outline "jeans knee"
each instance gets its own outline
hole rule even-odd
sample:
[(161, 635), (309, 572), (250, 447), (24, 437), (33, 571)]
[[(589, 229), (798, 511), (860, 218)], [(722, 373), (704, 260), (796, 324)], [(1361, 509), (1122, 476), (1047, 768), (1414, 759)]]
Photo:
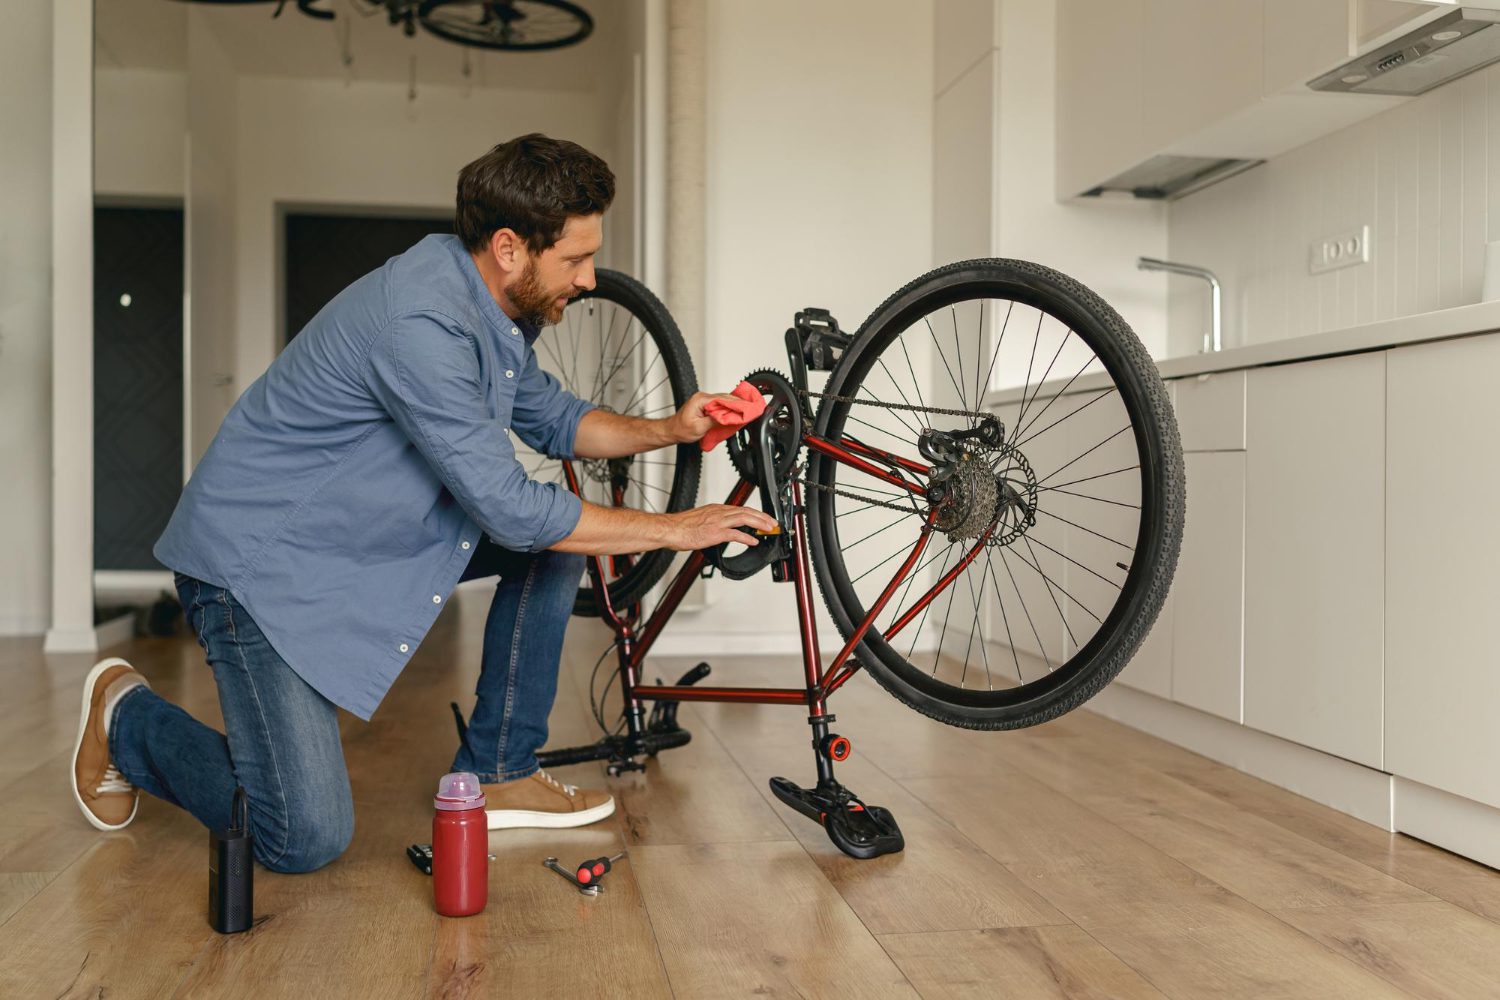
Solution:
[(351, 807), (326, 809), (320, 812), (306, 811), (290, 817), (284, 851), (261, 858), (262, 864), (269, 870), (282, 873), (302, 873), (314, 871), (325, 866), (343, 854), (352, 840), (354, 825)]

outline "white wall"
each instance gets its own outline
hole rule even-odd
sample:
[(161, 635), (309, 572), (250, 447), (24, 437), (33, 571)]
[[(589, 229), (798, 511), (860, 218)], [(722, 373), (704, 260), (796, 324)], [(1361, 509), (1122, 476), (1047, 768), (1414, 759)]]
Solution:
[(237, 76), (203, 9), (189, 8), (188, 30), (186, 123), (187, 127), (186, 228), (187, 351), (185, 357), (186, 450), (190, 468), (202, 457), (236, 396), (233, 379), (236, 350), (236, 258), (240, 248), (235, 227), (237, 179), (241, 172), (238, 154)]
[(49, 622), (51, 510), (51, 294), (52, 4), (47, 0), (20, 0), (7, 6), (6, 29), (0, 33), (0, 121), (6, 140), (0, 144), (0, 325), (0, 464), (6, 471), (0, 493), (0, 547), (7, 568), (0, 576), (0, 634), (41, 633)]
[[(932, 6), (927, 2), (833, 0), (812, 4), (783, 0), (753, 4), (712, 0), (707, 4), (706, 352), (698, 359), (701, 385), (725, 392), (752, 368), (787, 366), (782, 336), (797, 309), (810, 305), (828, 307), (851, 330), (889, 293), (931, 266), (932, 142)], [(774, 583), (767, 574), (714, 588), (712, 605), (702, 611), (678, 613), (664, 637), (671, 648), (795, 649), (796, 635), (792, 586)], [(706, 457), (704, 499), (717, 502), (728, 492), (734, 476), (722, 448)], [(826, 618), (819, 629), (825, 645), (838, 640)]]
[(240, 81), (236, 228), (238, 289), (236, 396), (266, 369), (277, 351), (276, 204), (416, 208), (452, 213), (458, 170), (498, 142), (535, 129), (577, 141), (613, 162), (609, 111), (598, 96), (579, 92), (505, 91), (422, 86), (416, 102), (409, 102), (404, 84), (365, 83), (353, 86), (333, 82), (243, 77)]
[[(1497, 64), (1285, 154), (1257, 168), (1172, 204), (1169, 244), (1171, 257), (1214, 269), (1224, 284), (1224, 339), (1228, 346), (1266, 342), (1475, 302), (1479, 300), (1485, 243), (1500, 239), (1500, 68)], [(1313, 276), (1308, 273), (1309, 244), (1366, 223), (1371, 225), (1373, 257), (1369, 264)], [(1191, 353), (1206, 323), (1206, 291), (1201, 282), (1174, 278), (1169, 317), (1174, 353)]]
[(184, 140), (187, 130), (187, 109), (186, 74), (179, 71), (96, 68), (95, 116), (96, 157), (94, 174), (96, 195), (103, 197), (134, 197), (182, 200), (186, 189)]

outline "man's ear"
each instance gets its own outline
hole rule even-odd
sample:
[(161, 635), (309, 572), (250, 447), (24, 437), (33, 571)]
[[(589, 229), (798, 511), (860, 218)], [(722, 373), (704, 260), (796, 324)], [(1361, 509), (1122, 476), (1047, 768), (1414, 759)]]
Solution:
[(525, 242), (510, 228), (502, 228), (492, 234), (490, 242), (490, 254), (502, 271), (508, 274), (522, 270), (526, 261)]

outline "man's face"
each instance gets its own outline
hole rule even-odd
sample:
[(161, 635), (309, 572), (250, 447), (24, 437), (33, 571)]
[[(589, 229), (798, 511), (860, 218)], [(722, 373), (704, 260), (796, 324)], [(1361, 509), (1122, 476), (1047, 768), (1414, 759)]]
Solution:
[(525, 319), (537, 326), (559, 323), (567, 302), (578, 295), (595, 287), (594, 258), (602, 243), (602, 214), (569, 217), (557, 244), (538, 254), (528, 254), (526, 265), (506, 292), (511, 301)]

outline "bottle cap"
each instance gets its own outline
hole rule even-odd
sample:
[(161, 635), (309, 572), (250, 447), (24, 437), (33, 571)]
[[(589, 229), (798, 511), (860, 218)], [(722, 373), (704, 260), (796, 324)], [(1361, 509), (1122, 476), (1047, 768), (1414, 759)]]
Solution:
[(446, 811), (460, 811), (484, 807), (486, 800), (476, 775), (468, 772), (455, 772), (445, 775), (440, 779), (438, 791), (434, 803), (436, 809)]

